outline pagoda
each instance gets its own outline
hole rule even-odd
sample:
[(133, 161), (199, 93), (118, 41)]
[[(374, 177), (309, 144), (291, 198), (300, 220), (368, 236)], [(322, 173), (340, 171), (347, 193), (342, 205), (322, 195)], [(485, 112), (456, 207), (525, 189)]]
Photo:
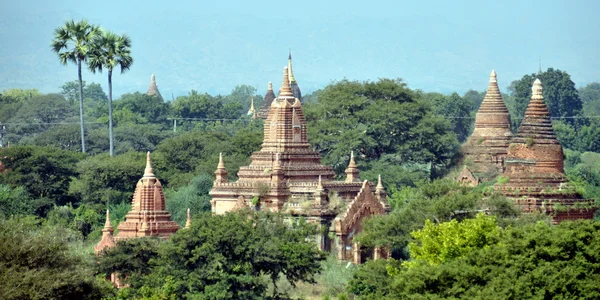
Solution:
[(302, 98), (300, 89), (296, 80), (293, 74), (292, 65), (292, 61), (291, 50), (290, 50), (288, 58), (288, 70), (289, 74), (288, 75), (290, 87), (292, 91), (293, 96), (297, 99), (302, 102)]
[(542, 83), (537, 78), (533, 83), (531, 100), (526, 110), (522, 123), (507, 149), (505, 164), (504, 178), (496, 183), (495, 189), (508, 197), (515, 199), (515, 203), (522, 208), (524, 212), (540, 211), (552, 215), (555, 223), (570, 219), (592, 219), (595, 211), (593, 201), (583, 198), (568, 181), (564, 171), (564, 156), (562, 147), (554, 134), (548, 108), (544, 102)]
[(504, 161), (512, 135), (510, 117), (498, 87), (496, 72), (492, 70), (489, 81), (488, 89), (481, 105), (476, 114), (474, 130), (472, 134), (462, 147), (462, 151), (464, 155), (465, 164), (470, 165), (469, 170), (476, 179), (474, 180), (488, 181), (493, 179), (501, 172)]
[(269, 81), (267, 91), (264, 97), (264, 100), (259, 111), (257, 113), (257, 117), (266, 120), (271, 105), (273, 101), (276, 97), (273, 90), (272, 84), (273, 83)]
[(115, 238), (116, 241), (131, 238), (153, 236), (164, 238), (168, 237), (179, 229), (179, 225), (175, 222), (171, 221), (169, 212), (165, 209), (165, 200), (161, 182), (154, 176), (149, 153), (148, 151), (145, 171), (143, 176), (137, 183), (132, 202), (132, 210), (125, 216), (125, 221), (119, 224), (118, 229), (119, 231)]
[(307, 138), (307, 127), (300, 100), (294, 96), (290, 86), (289, 69), (285, 67), (279, 96), (272, 101), (264, 125), (264, 139), (260, 150), (252, 154), (250, 165), (239, 168), (237, 182), (229, 182), (223, 156), (220, 154), (213, 187), (210, 192), (212, 213), (219, 214), (243, 208), (280, 212), (296, 217), (303, 217), (325, 229), (318, 237), (320, 249), (333, 251), (328, 231), (336, 237), (334, 246), (340, 259), (361, 262), (368, 256), (379, 257), (383, 256), (381, 249), (366, 254), (358, 244), (353, 242), (353, 238), (361, 229), (361, 221), (370, 215), (386, 213), (389, 209), (382, 184), (375, 187), (373, 183), (360, 180), (353, 153), (346, 171), (347, 177), (345, 181), (336, 181), (332, 167), (322, 165), (320, 153), (312, 150)]
[(155, 76), (153, 73), (151, 76), (151, 80), (147, 91), (147, 95), (150, 96), (156, 96), (162, 99), (162, 97), (160, 93), (156, 84), (155, 77)]
[(252, 97), (251, 100), (251, 105), (247, 114), (249, 116), (253, 119), (257, 118), (257, 112), (254, 105), (254, 97)]

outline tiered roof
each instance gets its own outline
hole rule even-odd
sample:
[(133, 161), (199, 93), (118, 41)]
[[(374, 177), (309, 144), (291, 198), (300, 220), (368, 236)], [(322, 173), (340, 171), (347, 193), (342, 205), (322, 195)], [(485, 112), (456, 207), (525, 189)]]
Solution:
[(489, 180), (500, 171), (503, 159), (506, 155), (508, 145), (512, 136), (510, 118), (509, 113), (503, 101), (498, 85), (496, 72), (492, 70), (487, 91), (483, 101), (476, 115), (475, 126), (473, 133), (462, 148), (466, 158), (470, 158), (473, 162), (472, 171), (485, 180)]
[[(524, 211), (541, 211), (552, 214), (556, 223), (566, 219), (584, 219), (593, 218), (594, 212), (592, 200), (583, 199), (579, 193), (569, 184), (564, 172), (564, 157), (562, 147), (554, 134), (548, 109), (544, 101), (542, 84), (540, 80), (536, 79), (532, 87), (532, 96), (517, 134), (512, 140), (508, 148), (504, 176), (508, 176), (508, 182), (503, 184), (497, 183), (495, 188), (507, 196), (516, 198), (516, 203), (522, 206)], [(558, 204), (566, 208), (562, 210), (556, 210), (554, 206)]]

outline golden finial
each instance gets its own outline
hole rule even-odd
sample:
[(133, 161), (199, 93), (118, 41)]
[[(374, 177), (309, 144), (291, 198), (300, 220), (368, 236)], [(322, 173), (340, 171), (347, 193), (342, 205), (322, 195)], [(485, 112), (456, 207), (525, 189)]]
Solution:
[(384, 189), (384, 188), (382, 184), (382, 181), (380, 173), (378, 176), (378, 183), (376, 187), (376, 191), (380, 191)]
[(191, 226), (191, 219), (190, 208), (188, 208), (187, 211), (187, 221), (186, 219), (185, 229), (189, 229)]

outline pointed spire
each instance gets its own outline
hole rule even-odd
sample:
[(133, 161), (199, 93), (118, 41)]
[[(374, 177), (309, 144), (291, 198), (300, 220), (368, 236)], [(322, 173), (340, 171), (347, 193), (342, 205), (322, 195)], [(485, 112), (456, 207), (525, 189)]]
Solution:
[(146, 165), (143, 177), (146, 178), (154, 178), (155, 176), (153, 173), (153, 169), (151, 163), (150, 151), (147, 152)]
[(254, 104), (254, 97), (251, 97), (251, 105), (249, 110), (247, 114), (248, 115), (253, 116), (257, 113), (256, 112)]
[(353, 182), (360, 181), (359, 175), (359, 171), (355, 162), (353, 151), (351, 151), (350, 161), (348, 166), (345, 172), (347, 176), (346, 178), (346, 182)]
[(102, 230), (104, 232), (110, 232), (112, 235), (113, 229), (113, 228), (111, 224), (109, 211), (107, 208), (106, 213), (106, 219), (104, 227)]
[(186, 223), (184, 228), (187, 229), (189, 229), (191, 226), (191, 219), (190, 208), (188, 208), (187, 211), (187, 218)]
[(354, 153), (352, 150), (351, 153), (349, 165), (348, 167), (351, 168), (355, 168), (357, 167), (355, 162)]
[(220, 169), (225, 169), (225, 166), (224, 165), (222, 152), (220, 152), (219, 155), (219, 160), (217, 168)]
[(382, 183), (381, 174), (379, 174), (378, 177), (378, 182), (376, 187), (376, 191), (379, 191), (384, 190), (383, 184)]
[(284, 67), (283, 77), (282, 84), (279, 95), (279, 97), (292, 97), (293, 95), (292, 91), (290, 87), (289, 75), (288, 71), (288, 67)]
[(539, 63), (538, 76), (542, 74), (541, 58), (541, 55), (539, 58)]
[(534, 143), (549, 143), (554, 144), (558, 143), (552, 127), (552, 125), (548, 108), (544, 101), (542, 82), (537, 78), (532, 85), (532, 93), (530, 101), (525, 112), (523, 120), (517, 132), (517, 137), (524, 139), (530, 138), (536, 141)]
[(272, 83), (270, 80), (268, 83), (268, 87), (267, 91), (273, 91)]
[(288, 61), (288, 68), (289, 76), (288, 74), (290, 84), (295, 83), (293, 82), (297, 82), (296, 81), (293, 74), (292, 65), (291, 49), (290, 49)]
[(539, 78), (536, 78), (532, 86), (532, 101), (533, 99), (538, 100), (543, 100), (543, 89), (542, 84)]
[(156, 83), (155, 76), (153, 73), (151, 76), (151, 80), (147, 91), (147, 95), (152, 96), (156, 95), (157, 96), (162, 98), (159, 91)]

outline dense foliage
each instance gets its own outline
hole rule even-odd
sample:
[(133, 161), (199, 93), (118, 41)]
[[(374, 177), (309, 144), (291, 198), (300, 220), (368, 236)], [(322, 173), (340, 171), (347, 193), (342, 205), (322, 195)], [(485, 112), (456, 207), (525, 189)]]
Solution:
[(309, 238), (316, 233), (316, 228), (302, 220), (294, 221), (290, 224), (281, 216), (271, 214), (253, 213), (247, 211), (239, 213), (229, 213), (223, 216), (212, 216), (208, 214), (199, 214), (194, 220), (190, 229), (181, 230), (156, 247), (157, 241), (142, 239), (119, 242), (117, 247), (107, 250), (100, 259), (99, 270), (105, 273), (118, 272), (131, 286), (123, 292), (130, 295), (161, 294), (166, 287), (173, 293), (187, 299), (264, 299), (267, 295), (267, 285), (270, 281), (274, 287), (271, 296), (278, 298), (277, 281), (281, 276), (293, 285), (301, 281), (314, 282), (314, 276), (320, 269), (320, 262), (326, 257)]

